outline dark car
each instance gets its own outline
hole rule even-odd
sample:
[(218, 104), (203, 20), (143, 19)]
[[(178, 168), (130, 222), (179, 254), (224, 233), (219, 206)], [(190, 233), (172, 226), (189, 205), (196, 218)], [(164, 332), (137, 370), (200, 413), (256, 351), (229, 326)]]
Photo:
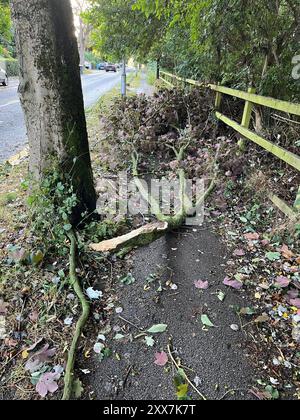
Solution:
[(106, 72), (110, 72), (109, 71), (113, 72), (117, 72), (117, 69), (115, 64), (108, 63), (110, 64), (107, 64), (105, 68)]

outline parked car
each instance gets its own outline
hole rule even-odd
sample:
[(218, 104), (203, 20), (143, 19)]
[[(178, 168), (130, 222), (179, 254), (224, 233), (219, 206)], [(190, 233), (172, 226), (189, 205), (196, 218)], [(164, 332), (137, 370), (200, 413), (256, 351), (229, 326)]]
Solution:
[(117, 69), (115, 64), (108, 63), (110, 64), (107, 64), (105, 68), (106, 72), (110, 72), (109, 71), (113, 72), (117, 72)]
[(106, 66), (106, 64), (104, 63), (100, 63), (97, 65), (97, 69), (100, 70), (105, 70)]
[(0, 69), (0, 84), (4, 85), (2, 86), (7, 86), (8, 84), (8, 76), (5, 70), (1, 68)]

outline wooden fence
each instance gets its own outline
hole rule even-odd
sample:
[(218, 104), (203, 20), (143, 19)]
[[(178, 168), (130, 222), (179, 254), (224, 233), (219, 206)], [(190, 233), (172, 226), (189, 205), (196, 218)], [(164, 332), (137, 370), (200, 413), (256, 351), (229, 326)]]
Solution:
[[(265, 139), (249, 129), (254, 104), (263, 106), (290, 114), (300, 116), (300, 104), (279, 100), (270, 97), (266, 97), (256, 94), (254, 88), (249, 88), (247, 92), (211, 84), (206, 84), (190, 79), (185, 79), (173, 74), (164, 71), (160, 71), (160, 79), (169, 86), (173, 88), (177, 84), (192, 85), (204, 88), (208, 88), (216, 92), (215, 106), (216, 112), (215, 114), (217, 118), (228, 126), (232, 128), (242, 136), (239, 142), (240, 149), (245, 149), (245, 138), (257, 144), (267, 151), (288, 164), (300, 172), (300, 157), (293, 153)], [(220, 112), (222, 97), (225, 94), (245, 101), (244, 110), (241, 124), (237, 123)], [(277, 207), (290, 218), (295, 218), (299, 216), (300, 204), (300, 188), (299, 186), (294, 206), (290, 207), (287, 203), (275, 195), (270, 193), (269, 197), (273, 204)]]

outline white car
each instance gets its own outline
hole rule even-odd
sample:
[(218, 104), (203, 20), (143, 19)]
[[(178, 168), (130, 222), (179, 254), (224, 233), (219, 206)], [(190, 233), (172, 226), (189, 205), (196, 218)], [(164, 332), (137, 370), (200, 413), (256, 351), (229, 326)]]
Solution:
[(8, 77), (6, 71), (0, 67), (0, 85), (2, 84), (4, 86), (8, 86)]

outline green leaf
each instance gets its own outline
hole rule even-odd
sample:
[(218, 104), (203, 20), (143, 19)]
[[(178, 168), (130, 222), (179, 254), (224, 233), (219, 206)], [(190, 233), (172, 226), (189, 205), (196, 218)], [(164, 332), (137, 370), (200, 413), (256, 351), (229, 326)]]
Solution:
[(80, 379), (77, 378), (73, 383), (73, 390), (72, 388), (74, 398), (77, 399), (79, 399), (81, 397), (84, 390), (82, 383), (80, 380)]
[(72, 225), (70, 224), (65, 224), (63, 227), (63, 229), (67, 232), (71, 230), (72, 229)]
[(146, 345), (149, 347), (153, 347), (155, 343), (154, 339), (150, 336), (146, 336), (145, 339)]
[(246, 223), (248, 223), (248, 221), (246, 217), (241, 217), (239, 218), (241, 222)]
[(270, 395), (270, 399), (276, 400), (279, 399), (279, 394), (278, 390), (274, 388), (270, 385), (269, 385), (265, 387), (265, 391)]
[(168, 327), (167, 324), (157, 324), (155, 325), (154, 325), (149, 329), (146, 331), (153, 334), (159, 333), (162, 333), (166, 331), (167, 327)]
[(184, 380), (186, 379), (186, 375), (183, 369), (181, 368), (180, 367), (177, 371), (178, 375)]
[(222, 302), (224, 301), (226, 296), (224, 292), (220, 291), (219, 291), (217, 295), (218, 299)]
[(104, 348), (102, 351), (102, 353), (105, 358), (109, 358), (112, 354), (112, 350), (108, 348)]
[(121, 334), (118, 333), (118, 335), (117, 333), (113, 339), (116, 340), (120, 340), (124, 338), (125, 336)]
[(182, 398), (186, 396), (188, 392), (188, 384), (182, 384), (177, 387), (177, 391), (176, 394), (178, 398)]
[(214, 324), (212, 323), (207, 315), (203, 314), (201, 317), (201, 321), (204, 326), (210, 327), (214, 327)]
[(30, 257), (31, 262), (33, 265), (37, 265), (43, 260), (44, 256), (45, 255), (41, 252), (43, 251), (38, 250), (36, 253), (32, 253)]
[(120, 282), (126, 285), (130, 285), (134, 283), (135, 282), (135, 278), (133, 277), (131, 273), (128, 273), (126, 276), (120, 279)]
[(266, 258), (271, 261), (275, 261), (280, 259), (281, 258), (281, 254), (278, 252), (267, 252), (265, 255)]
[(256, 313), (255, 309), (250, 307), (243, 307), (245, 308), (241, 308), (239, 312), (242, 315), (252, 315)]

